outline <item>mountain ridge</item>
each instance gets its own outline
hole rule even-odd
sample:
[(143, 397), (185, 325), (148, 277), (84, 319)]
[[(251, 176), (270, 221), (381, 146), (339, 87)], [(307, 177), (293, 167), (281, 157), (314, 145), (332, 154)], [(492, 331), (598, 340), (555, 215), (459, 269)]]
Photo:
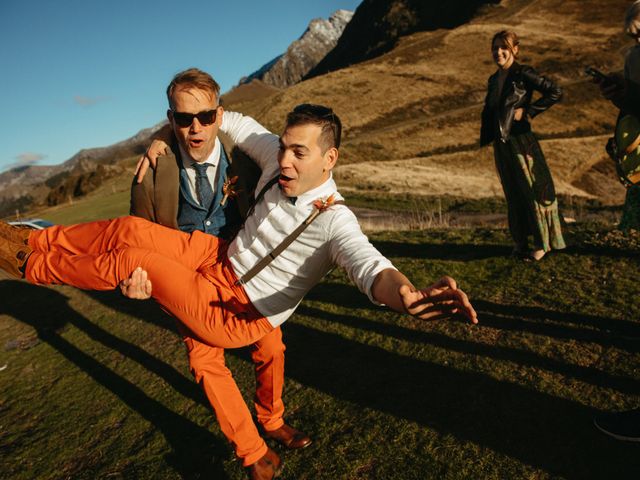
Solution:
[(318, 18), (312, 19), (304, 33), (288, 47), (287, 51), (268, 62), (255, 72), (240, 80), (239, 85), (248, 83), (256, 79), (278, 88), (286, 88), (298, 82), (335, 47), (346, 26), (353, 16), (354, 12), (346, 10), (337, 10), (327, 19)]
[(470, 21), (482, 6), (496, 4), (501, 0), (461, 0), (446, 2), (435, 0), (363, 0), (356, 10), (353, 16), (336, 45), (320, 62), (305, 75), (305, 79), (328, 73), (378, 56), (392, 49), (399, 37), (418, 31), (435, 30), (441, 28), (450, 29)]
[[(603, 148), (605, 138), (612, 131), (616, 116), (616, 108), (600, 97), (596, 88), (582, 72), (587, 64), (604, 71), (620, 70), (624, 59), (621, 54), (630, 44), (622, 31), (622, 18), (628, 3), (622, 0), (505, 0), (499, 4), (480, 7), (471, 20), (455, 28), (419, 31), (397, 37), (392, 49), (374, 58), (310, 78), (281, 90), (256, 79), (223, 95), (225, 108), (251, 115), (272, 131), (280, 133), (286, 113), (298, 103), (319, 103), (333, 106), (343, 121), (344, 133), (340, 159), (334, 173), (343, 191), (394, 194), (492, 196), (502, 196), (490, 149), (478, 147), (479, 118), (486, 89), (486, 79), (496, 68), (490, 54), (490, 39), (497, 30), (513, 28), (521, 35), (521, 62), (530, 64), (559, 82), (566, 92), (563, 101), (535, 120), (533, 128), (540, 138), (560, 194), (600, 200), (607, 204), (621, 203), (625, 192), (617, 180)], [(37, 195), (35, 186), (29, 194)], [(383, 20), (370, 18), (373, 23)]]

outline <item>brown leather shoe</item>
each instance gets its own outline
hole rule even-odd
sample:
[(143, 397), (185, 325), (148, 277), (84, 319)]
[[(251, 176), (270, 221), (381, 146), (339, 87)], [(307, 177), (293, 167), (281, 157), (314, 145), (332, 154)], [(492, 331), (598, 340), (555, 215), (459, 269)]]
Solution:
[(13, 243), (1, 237), (0, 238), (0, 268), (15, 278), (24, 278), (24, 266), (32, 250), (28, 245)]
[(280, 474), (282, 467), (282, 462), (278, 455), (272, 450), (269, 447), (266, 454), (253, 464), (247, 467), (247, 472), (251, 480), (270, 480), (276, 478)]
[(26, 226), (18, 226), (10, 225), (4, 222), (0, 222), (0, 238), (3, 238), (13, 243), (25, 245), (28, 244), (28, 240), (30, 233), (34, 231), (33, 229)]
[(309, 446), (312, 442), (311, 438), (306, 434), (293, 428), (287, 424), (283, 424), (283, 426), (275, 430), (269, 431), (264, 431), (264, 437), (275, 440), (287, 448), (292, 449), (300, 449)]

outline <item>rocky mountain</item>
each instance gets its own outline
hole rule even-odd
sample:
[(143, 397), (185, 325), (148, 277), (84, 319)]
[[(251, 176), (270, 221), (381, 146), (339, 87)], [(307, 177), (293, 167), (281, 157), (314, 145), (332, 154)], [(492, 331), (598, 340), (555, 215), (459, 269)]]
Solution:
[(501, 0), (451, 0), (447, 1), (435, 0), (363, 0), (356, 10), (352, 20), (346, 27), (335, 48), (324, 57), (304, 78), (310, 78), (378, 56), (392, 49), (399, 37), (418, 31), (433, 30), (441, 28), (451, 29), (468, 22), (478, 11), (485, 4), (498, 4)]
[[(514, 29), (521, 37), (520, 60), (557, 81), (564, 90), (563, 101), (532, 121), (534, 130), (541, 140), (558, 191), (569, 203), (572, 197), (588, 198), (615, 205), (623, 201), (625, 190), (616, 179), (614, 169), (604, 150), (607, 137), (611, 135), (617, 113), (583, 72), (586, 64), (608, 72), (622, 69), (625, 51), (634, 43), (623, 33), (623, 15), (630, 2), (623, 0), (504, 0), (498, 4), (477, 7), (462, 0), (441, 3), (443, 13), (453, 3), (466, 18), (475, 12), (471, 20), (454, 28), (428, 29), (397, 37), (392, 48), (381, 55), (363, 62), (347, 61), (350, 66), (310, 78), (265, 98), (242, 103), (242, 112), (253, 116), (273, 131), (280, 132), (286, 113), (295, 105), (304, 102), (331, 105), (343, 121), (344, 132), (340, 158), (334, 174), (344, 194), (392, 196), (448, 196), (458, 198), (502, 198), (503, 192), (496, 173), (491, 147), (480, 148), (478, 142), (481, 110), (486, 92), (487, 77), (496, 70), (490, 51), (491, 37), (504, 28)], [(345, 30), (339, 43), (343, 42), (352, 27), (362, 20), (362, 35), (387, 23), (390, 15), (411, 20), (418, 9), (418, 2), (364, 0)], [(380, 7), (375, 16), (364, 17), (361, 10), (371, 5)], [(355, 53), (357, 38), (352, 38)], [(436, 3), (424, 0), (425, 5)]]
[[(167, 121), (164, 121), (153, 127), (142, 130), (132, 137), (107, 147), (83, 149), (62, 164), (53, 166), (27, 166), (15, 168), (0, 174), (0, 217), (27, 209), (31, 206), (45, 203), (51, 205), (68, 198), (86, 193), (93, 186), (97, 186), (102, 176), (106, 178), (115, 174), (117, 164), (124, 159), (140, 155), (148, 145), (150, 136)], [(353, 16), (353, 12), (346, 10), (338, 10), (331, 15), (329, 19), (313, 19), (301, 37), (292, 43), (284, 54), (269, 62), (256, 72), (242, 79), (237, 87), (223, 95), (222, 102), (237, 105), (267, 97), (297, 82), (331, 50), (335, 47), (345, 27)], [(98, 165), (104, 166), (97, 170)]]
[(45, 203), (53, 206), (63, 199), (82, 195), (90, 191), (90, 187), (99, 185), (101, 179), (105, 179), (123, 169), (119, 164), (123, 159), (138, 156), (144, 152), (152, 134), (165, 124), (166, 120), (152, 127), (144, 129), (127, 139), (109, 146), (81, 150), (62, 164), (51, 166), (28, 166), (15, 168), (0, 174), (0, 217), (15, 213), (16, 209), (22, 211), (34, 205)]
[[(597, 200), (609, 204), (620, 204), (625, 193), (603, 148), (614, 124), (617, 112), (611, 104), (601, 98), (595, 86), (582, 72), (588, 64), (604, 71), (615, 71), (622, 67), (625, 52), (632, 43), (622, 32), (622, 21), (628, 0), (504, 0), (498, 4), (484, 6), (464, 0), (442, 2), (438, 24), (448, 28), (417, 30), (410, 34), (397, 36), (399, 32), (416, 28), (420, 2), (409, 0), (364, 0), (343, 33), (343, 39), (354, 23), (369, 21), (359, 27), (364, 36), (366, 29), (383, 31), (381, 25), (393, 25), (387, 39), (393, 45), (385, 53), (362, 62), (362, 56), (345, 62), (350, 65), (282, 89), (258, 80), (240, 86), (224, 96), (225, 108), (251, 115), (273, 131), (280, 132), (287, 112), (297, 104), (307, 102), (331, 105), (343, 120), (344, 132), (339, 163), (334, 172), (343, 192), (387, 196), (448, 196), (458, 199), (502, 197), (502, 190), (496, 174), (491, 148), (478, 148), (479, 119), (486, 90), (487, 77), (496, 69), (491, 57), (490, 41), (494, 33), (505, 28), (512, 28), (521, 35), (520, 61), (535, 66), (539, 72), (556, 80), (564, 89), (563, 101), (535, 119), (532, 126), (541, 141), (559, 193), (565, 198), (579, 197)], [(7, 173), (39, 178), (40, 183), (13, 201), (30, 203), (38, 194), (43, 202), (51, 188), (42, 182), (41, 166)], [(450, 3), (456, 5), (467, 22), (453, 28), (449, 22), (462, 22), (445, 16)], [(80, 152), (89, 160), (101, 158), (99, 149)], [(136, 146), (121, 149), (124, 158), (132, 161)], [(77, 186), (77, 182), (55, 195), (62, 197)], [(0, 199), (0, 205), (7, 214), (13, 206)], [(47, 183), (63, 184), (67, 180), (54, 178)], [(91, 185), (92, 179), (86, 177), (80, 186)], [(127, 184), (130, 175), (123, 175), (121, 182)], [(355, 53), (358, 39), (351, 37)], [(0, 196), (6, 191), (0, 182)], [(429, 0), (423, 0), (425, 5), (436, 4)]]
[(240, 80), (240, 85), (245, 84), (257, 79), (269, 85), (279, 88), (285, 88), (298, 82), (336, 46), (345, 28), (353, 16), (353, 12), (346, 10), (338, 10), (327, 19), (318, 18), (311, 21), (308, 27), (301, 37), (290, 45), (286, 52), (267, 63), (255, 72)]
[(143, 129), (129, 138), (106, 147), (102, 147), (86, 149), (81, 150), (68, 160), (61, 165), (68, 169), (81, 168), (82, 165), (93, 164), (105, 164), (114, 163), (126, 156), (138, 155), (144, 152), (151, 136), (154, 133), (167, 123), (166, 119), (151, 127)]

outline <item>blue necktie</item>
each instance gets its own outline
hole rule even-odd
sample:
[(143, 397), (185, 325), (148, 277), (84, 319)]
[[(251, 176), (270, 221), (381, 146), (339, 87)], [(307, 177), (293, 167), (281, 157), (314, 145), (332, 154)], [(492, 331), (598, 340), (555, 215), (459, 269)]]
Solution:
[(206, 173), (207, 168), (211, 164), (202, 164), (194, 163), (193, 166), (196, 171), (196, 193), (202, 207), (208, 210), (212, 203), (214, 196), (212, 188)]

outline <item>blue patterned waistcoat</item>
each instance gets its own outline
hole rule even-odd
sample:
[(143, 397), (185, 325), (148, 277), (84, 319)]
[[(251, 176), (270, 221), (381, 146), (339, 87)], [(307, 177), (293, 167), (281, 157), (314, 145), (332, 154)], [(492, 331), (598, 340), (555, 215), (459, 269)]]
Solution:
[(221, 145), (219, 164), (214, 192), (214, 196), (211, 206), (200, 206), (192, 196), (189, 187), (187, 173), (180, 161), (180, 176), (179, 203), (177, 221), (180, 231), (191, 232), (197, 230), (226, 239), (231, 237), (239, 227), (242, 221), (236, 203), (236, 199), (228, 198), (224, 206), (220, 205), (223, 195), (223, 185), (228, 173), (230, 164), (224, 149)]

